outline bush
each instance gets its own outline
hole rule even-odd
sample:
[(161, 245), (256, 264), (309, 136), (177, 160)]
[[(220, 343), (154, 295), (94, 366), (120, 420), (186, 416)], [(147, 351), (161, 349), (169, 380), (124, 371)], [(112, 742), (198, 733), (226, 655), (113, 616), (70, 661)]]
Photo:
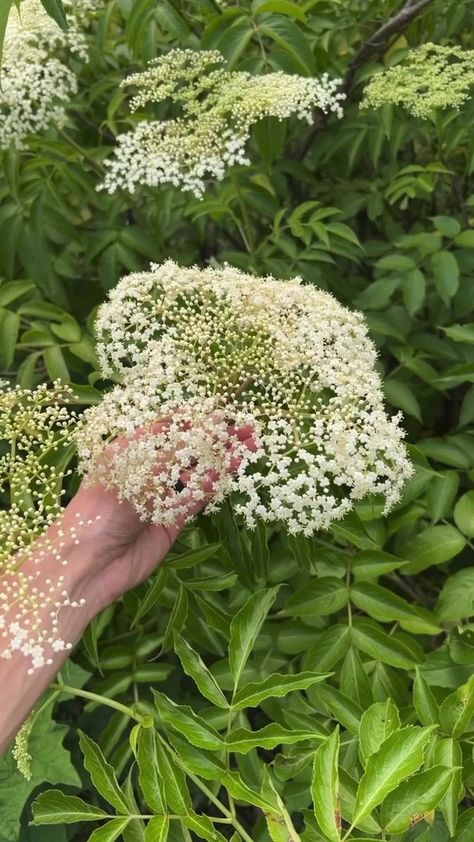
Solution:
[[(1, 762), (0, 842), (105, 840), (189, 842), (194, 839), (269, 842), (369, 840), (468, 842), (474, 834), (472, 738), (474, 649), (472, 541), (474, 534), (474, 290), (473, 104), (444, 94), (443, 105), (420, 118), (387, 100), (377, 110), (359, 107), (367, 81), (384, 66), (410, 67), (410, 50), (424, 43), (473, 49), (470, 4), (462, 0), (399, 2), (380, 0), (218, 3), (213, 0), (100, 0), (87, 4), (87, 61), (63, 46), (58, 54), (77, 79), (77, 91), (65, 105), (66, 120), (4, 150), (0, 187), (0, 358), (3, 378), (27, 388), (59, 379), (72, 386), (75, 409), (97, 404), (112, 385), (99, 368), (92, 334), (97, 307), (122, 276), (170, 258), (184, 266), (230, 264), (247, 273), (288, 279), (297, 275), (363, 313), (375, 342), (388, 410), (402, 411), (414, 470), (401, 499), (386, 517), (378, 498), (364, 498), (347, 517), (312, 537), (290, 534), (275, 524), (247, 529), (229, 501), (217, 513), (191, 523), (153, 579), (128, 594), (94, 620), (18, 746), (32, 756), (30, 780), (21, 774), (11, 753)], [(160, 122), (176, 115), (168, 100), (133, 112), (122, 79), (170, 49), (219, 50), (230, 72), (342, 78), (343, 116), (316, 111), (312, 127), (292, 113), (283, 122), (271, 113), (249, 125), (248, 164), (234, 162), (219, 181), (206, 177), (202, 199), (169, 184), (139, 187), (134, 193), (98, 191), (120, 134), (131, 132), (144, 115)], [(61, 19), (59, 0), (43, 0), (45, 8)], [(65, 479), (69, 496), (78, 488), (79, 475)]]

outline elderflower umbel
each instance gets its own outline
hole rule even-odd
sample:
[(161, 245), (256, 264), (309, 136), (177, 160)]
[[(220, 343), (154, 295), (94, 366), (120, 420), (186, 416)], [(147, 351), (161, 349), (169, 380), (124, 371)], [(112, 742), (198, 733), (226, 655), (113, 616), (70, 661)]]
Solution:
[(84, 60), (87, 56), (86, 41), (82, 29), (86, 24), (87, 16), (93, 9), (98, 0), (64, 0), (64, 7), (68, 16), (69, 28), (64, 32), (45, 11), (40, 0), (22, 0), (19, 5), (13, 4), (8, 19), (3, 50), (0, 83), (0, 148), (8, 148), (12, 143), (19, 149), (24, 148), (26, 136), (44, 131), (52, 124), (62, 126), (65, 120), (65, 105), (77, 91), (76, 76), (61, 59), (61, 52), (66, 49)]
[(418, 48), (410, 51), (402, 63), (374, 75), (366, 87), (361, 107), (377, 108), (386, 103), (401, 105), (414, 115), (426, 119), (437, 109), (451, 107), (458, 109), (471, 95), (471, 91), (474, 84), (474, 50), (465, 50), (460, 47), (436, 45), (430, 42)]
[[(45, 384), (31, 390), (0, 383), (0, 488), (3, 506), (0, 512), (0, 574), (2, 581), (0, 592), (0, 657), (11, 658), (17, 652), (31, 661), (30, 672), (50, 662), (55, 652), (72, 647), (58, 634), (58, 619), (61, 609), (67, 606), (75, 608), (84, 603), (71, 600), (65, 588), (64, 566), (69, 562), (62, 555), (65, 534), (60, 528), (54, 540), (45, 536), (45, 530), (58, 519), (61, 513), (62, 482), (71, 453), (76, 416), (69, 412), (66, 404), (71, 398), (71, 389), (56, 383), (52, 389)], [(45, 579), (41, 569), (41, 562), (45, 557), (54, 558), (58, 568), (57, 577)], [(78, 521), (72, 537), (77, 540), (77, 529), (84, 524)]]
[[(236, 507), (251, 528), (257, 520), (282, 522), (291, 533), (311, 534), (343, 516), (367, 493), (385, 495), (388, 509), (399, 497), (404, 481), (412, 473), (401, 438), (400, 417), (389, 418), (384, 411), (380, 380), (374, 368), (376, 354), (361, 314), (348, 311), (329, 294), (302, 283), (300, 278), (286, 281), (250, 276), (230, 266), (216, 269), (182, 268), (170, 260), (144, 273), (134, 273), (122, 279), (99, 310), (97, 323), (98, 353), (103, 374), (119, 376), (120, 381), (99, 405), (85, 411), (77, 432), (80, 467), (88, 482), (102, 482), (134, 505), (141, 517), (168, 527), (179, 515), (189, 519), (193, 500), (211, 497), (207, 511), (213, 511), (228, 494), (235, 493)], [(231, 425), (253, 428), (256, 447), (252, 451), (230, 433)]]
[(250, 165), (245, 150), (252, 125), (263, 117), (272, 116), (281, 120), (294, 115), (311, 123), (313, 109), (332, 111), (341, 116), (341, 101), (345, 96), (338, 91), (340, 81), (331, 79), (325, 74), (319, 79), (290, 75), (280, 71), (256, 77), (246, 72), (226, 70), (221, 66), (225, 58), (217, 51), (199, 51), (175, 49), (151, 62), (148, 70), (131, 76), (122, 82), (122, 86), (134, 85), (139, 89), (131, 104), (132, 110), (169, 99), (179, 107), (180, 113), (174, 120), (141, 120), (133, 130), (118, 137), (118, 145), (113, 157), (105, 162), (108, 170), (101, 188), (111, 193), (121, 187), (133, 192), (139, 184), (151, 186), (167, 183), (191, 191), (199, 198), (205, 192), (206, 177), (222, 180), (227, 168), (235, 164)]

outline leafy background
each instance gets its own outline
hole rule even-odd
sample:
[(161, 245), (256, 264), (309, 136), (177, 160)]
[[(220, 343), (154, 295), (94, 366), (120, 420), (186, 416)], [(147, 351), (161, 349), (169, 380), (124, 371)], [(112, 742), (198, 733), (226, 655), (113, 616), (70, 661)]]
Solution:
[[(110, 385), (98, 375), (92, 333), (95, 309), (120, 276), (171, 256), (182, 264), (229, 262), (250, 272), (288, 278), (297, 274), (364, 312), (376, 344), (388, 407), (403, 412), (415, 473), (397, 507), (386, 519), (369, 499), (348, 518), (314, 539), (292, 538), (273, 527), (246, 533), (228, 508), (191, 526), (153, 580), (126, 596), (93, 622), (61, 678), (78, 696), (56, 692), (32, 732), (33, 778), (29, 784), (16, 772), (10, 756), (1, 762), (0, 842), (107, 840), (188, 842), (195, 839), (273, 842), (354, 839), (470, 842), (474, 837), (473, 754), (474, 570), (471, 563), (474, 532), (474, 220), (472, 104), (420, 121), (389, 105), (374, 113), (358, 109), (364, 83), (379, 66), (401, 60), (407, 48), (429, 41), (474, 48), (472, 0), (398, 3), (393, 0), (325, 0), (224, 3), (207, 0), (115, 0), (105, 3), (91, 26), (89, 63), (75, 63), (80, 83), (65, 129), (30, 139), (27, 152), (5, 151), (0, 182), (0, 367), (3, 377), (26, 386), (58, 378), (73, 383), (80, 406), (96, 402)], [(210, 185), (203, 201), (167, 188), (110, 196), (95, 190), (116, 135), (135, 123), (119, 81), (157, 54), (173, 46), (221, 50), (230, 67), (260, 73), (278, 69), (310, 76), (327, 71), (343, 78), (348, 97), (343, 120), (316, 115), (315, 125), (264, 120), (253, 131), (250, 168), (235, 168), (222, 183)], [(32, 798), (42, 792), (35, 811), (37, 825), (30, 826)], [(382, 38), (373, 36), (386, 21), (393, 21)], [(134, 817), (140, 813), (158, 816), (148, 822)], [(61, 794), (48, 792), (48, 784), (60, 785)], [(126, 712), (133, 705), (140, 725)]]

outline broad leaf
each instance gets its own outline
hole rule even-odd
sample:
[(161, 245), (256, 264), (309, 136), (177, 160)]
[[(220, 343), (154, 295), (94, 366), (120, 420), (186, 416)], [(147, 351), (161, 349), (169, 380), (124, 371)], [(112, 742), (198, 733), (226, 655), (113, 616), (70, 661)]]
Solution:
[(452, 770), (441, 766), (436, 766), (428, 770), (415, 775), (402, 783), (385, 799), (381, 811), (381, 823), (386, 832), (393, 834), (402, 833), (410, 827), (420, 821), (436, 807), (446, 792), (452, 780), (453, 774)]
[(158, 815), (149, 820), (145, 832), (145, 842), (167, 842), (170, 824), (168, 816), (162, 816)]
[(384, 740), (400, 728), (400, 719), (397, 707), (389, 697), (385, 702), (376, 702), (364, 712), (361, 718), (359, 730), (359, 748), (362, 761), (366, 763), (368, 758), (378, 750)]
[(130, 821), (129, 818), (115, 818), (95, 830), (88, 839), (88, 842), (115, 842), (123, 833)]
[(423, 762), (425, 750), (431, 737), (433, 727), (421, 728), (414, 726), (408, 726), (394, 733), (385, 740), (377, 751), (369, 756), (364, 774), (359, 783), (353, 820), (354, 825), (368, 815), (404, 780), (419, 769)]
[(150, 809), (157, 813), (165, 813), (165, 801), (162, 780), (159, 771), (157, 760), (157, 743), (154, 728), (139, 727), (136, 756), (139, 769), (139, 783), (145, 800)]

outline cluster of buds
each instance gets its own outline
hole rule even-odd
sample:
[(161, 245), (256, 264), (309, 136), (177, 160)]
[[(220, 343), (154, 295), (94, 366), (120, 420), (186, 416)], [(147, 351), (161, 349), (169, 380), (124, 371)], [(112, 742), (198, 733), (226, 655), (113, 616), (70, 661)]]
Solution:
[(151, 186), (170, 184), (201, 197), (206, 188), (206, 179), (222, 180), (228, 168), (235, 164), (250, 165), (246, 150), (252, 125), (265, 117), (272, 116), (282, 120), (294, 115), (311, 123), (315, 109), (342, 115), (341, 102), (345, 95), (339, 91), (340, 80), (332, 80), (325, 74), (319, 79), (287, 74), (282, 71), (256, 76), (247, 72), (226, 70), (223, 66), (224, 58), (218, 51), (199, 51), (175, 49), (153, 61), (145, 72), (132, 75), (123, 82), (122, 86), (134, 86), (139, 90), (131, 103), (132, 110), (169, 99), (179, 110), (178, 117), (165, 120), (141, 120), (133, 130), (119, 136), (115, 154), (106, 162), (107, 172), (102, 187), (111, 193), (121, 187), (133, 192), (139, 184)]

